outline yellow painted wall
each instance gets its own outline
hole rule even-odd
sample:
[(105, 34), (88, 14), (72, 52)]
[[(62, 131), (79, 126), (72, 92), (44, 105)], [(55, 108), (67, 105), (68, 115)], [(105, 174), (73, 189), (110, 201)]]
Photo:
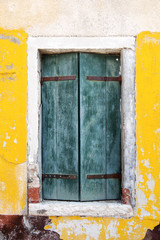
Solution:
[(0, 28), (0, 214), (20, 214), (25, 212), (26, 204), (26, 153), (27, 141), (26, 143), (27, 135), (26, 123), (27, 109), (27, 46), (26, 42), (27, 38), (27, 34), (22, 31), (5, 31)]
[[(143, 238), (147, 229), (151, 229), (159, 223), (160, 219), (160, 122), (160, 34), (145, 32), (138, 35), (137, 41), (136, 58), (136, 116), (137, 126), (136, 130), (137, 144), (137, 167), (136, 172), (137, 176), (136, 189), (137, 200), (134, 218), (128, 219), (104, 218), (58, 217), (52, 217), (52, 225), (45, 228), (50, 228), (59, 233), (62, 239), (67, 240), (75, 239), (79, 240), (83, 239), (90, 240), (117, 239), (129, 239), (134, 240)], [(22, 31), (5, 31), (1, 29), (0, 32), (0, 214), (21, 214), (25, 211), (26, 205), (26, 151), (27, 147), (26, 143), (27, 135), (26, 121), (27, 107), (27, 44), (26, 46), (27, 35)]]
[(155, 219), (160, 220), (160, 33), (153, 33), (145, 32), (138, 35), (137, 41), (136, 60), (136, 103), (137, 125), (136, 135), (137, 137), (137, 211), (136, 215), (143, 218), (148, 219)]

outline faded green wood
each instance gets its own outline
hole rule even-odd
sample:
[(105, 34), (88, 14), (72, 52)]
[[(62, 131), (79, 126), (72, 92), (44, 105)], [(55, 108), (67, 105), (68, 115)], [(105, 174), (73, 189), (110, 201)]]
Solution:
[[(90, 81), (86, 80), (86, 76), (119, 76), (120, 62), (119, 56), (114, 55), (86, 54), (81, 53), (79, 61), (80, 75), (79, 91), (78, 88), (78, 77), (74, 80), (70, 81), (54, 82), (44, 82), (42, 88), (42, 106), (43, 104), (42, 125), (43, 133), (42, 140), (43, 162), (43, 173), (62, 174), (77, 174), (76, 180), (58, 179), (45, 179), (43, 183), (43, 199), (75, 200), (79, 200), (79, 183), (81, 186), (81, 195), (80, 200), (85, 201), (93, 200), (120, 199), (121, 192), (120, 179), (86, 179), (87, 174), (108, 174), (121, 172), (121, 167), (120, 128), (120, 97), (121, 91), (119, 82), (106, 82)], [(49, 55), (43, 55), (42, 60), (42, 76), (53, 76), (74, 75), (78, 76), (78, 54), (73, 53), (71, 54)], [(80, 112), (78, 113), (78, 97), (80, 101)], [(79, 180), (79, 157), (80, 159), (80, 183)], [(80, 142), (80, 151), (77, 147)], [(78, 120), (78, 114), (80, 119), (80, 126)], [(80, 139), (77, 133), (80, 132)]]
[(82, 53), (80, 56), (80, 161), (81, 165), (80, 169), (81, 175), (81, 201), (113, 199), (120, 199), (120, 179), (87, 179), (87, 175), (105, 174), (114, 173), (121, 173), (120, 144), (120, 83), (116, 82), (90, 81), (86, 80), (86, 76), (119, 76), (120, 63), (118, 56), (111, 56), (107, 55)]
[(42, 55), (42, 77), (61, 76), (67, 76), (76, 75), (76, 80), (44, 82), (42, 86), (42, 135), (42, 146), (43, 168), (43, 173), (48, 174), (50, 173), (55, 174), (76, 174), (76, 179), (49, 179), (45, 178), (43, 182), (43, 198), (46, 199), (69, 200), (79, 200), (79, 175), (78, 144), (78, 53), (68, 53), (70, 54), (48, 55)]
[(106, 135), (105, 124), (106, 118), (105, 111), (106, 113), (105, 94), (105, 87), (106, 83), (103, 81), (99, 82), (86, 80), (86, 76), (105, 76), (105, 55), (93, 54), (85, 53), (81, 53), (80, 56), (80, 151), (81, 173), (81, 201), (94, 200), (101, 200), (106, 199), (106, 180), (102, 179), (87, 179), (88, 174), (106, 174), (105, 148), (106, 142)]

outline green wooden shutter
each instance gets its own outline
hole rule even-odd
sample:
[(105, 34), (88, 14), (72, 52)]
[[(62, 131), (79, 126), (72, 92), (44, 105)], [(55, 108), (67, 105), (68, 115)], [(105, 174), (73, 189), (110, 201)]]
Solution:
[[(51, 174), (55, 176), (59, 176), (61, 178), (49, 178), (49, 176), (43, 179), (43, 198), (46, 199), (69, 200), (79, 200), (79, 170), (78, 151), (79, 153), (78, 144), (78, 53), (68, 53), (70, 54), (42, 55), (42, 77), (69, 76), (76, 76), (76, 80), (56, 81), (49, 81), (43, 82), (42, 89), (42, 144), (43, 176), (47, 176), (46, 174)], [(62, 179), (59, 175), (76, 175), (76, 179)]]
[(120, 82), (91, 81), (87, 80), (87, 76), (107, 76), (112, 77), (119, 76), (120, 66), (120, 60), (119, 56), (113, 55), (79, 53), (68, 53), (70, 54), (48, 55), (42, 55), (42, 77), (70, 76), (75, 75), (75, 80), (43, 82), (42, 89), (42, 146), (43, 168), (43, 175), (48, 176), (51, 174), (55, 176), (59, 175), (76, 175), (76, 179), (65, 179), (45, 177), (43, 181), (43, 198), (48, 199), (82, 201), (114, 199), (120, 199), (121, 191), (120, 178), (98, 179), (88, 179), (87, 176), (96, 175), (117, 174), (121, 174), (120, 117), (120, 103), (121, 89)]
[(120, 135), (120, 96), (121, 88), (119, 82), (92, 81), (85, 79), (89, 76), (111, 76), (109, 77), (119, 76), (120, 66), (120, 61), (119, 56), (111, 55), (81, 53), (80, 56), (80, 161), (81, 197), (80, 197), (82, 201), (113, 199), (120, 199), (121, 188), (120, 183), (120, 179), (115, 178), (107, 179), (88, 179), (87, 175), (121, 174), (121, 158)]

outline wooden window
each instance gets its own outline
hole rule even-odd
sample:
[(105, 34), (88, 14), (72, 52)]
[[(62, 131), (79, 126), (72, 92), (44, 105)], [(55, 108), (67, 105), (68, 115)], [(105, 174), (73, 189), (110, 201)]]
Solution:
[(117, 199), (121, 199), (121, 182), (120, 178), (121, 172), (121, 131), (120, 127), (121, 123), (120, 111), (121, 85), (120, 81), (112, 81), (116, 78), (110, 78), (108, 82), (106, 78), (95, 78), (92, 76), (105, 77), (119, 77), (120, 73), (120, 55), (110, 55), (87, 53), (66, 53), (64, 54), (42, 55), (42, 147), (43, 199), (65, 200), (76, 201), (89, 201), (96, 200)]

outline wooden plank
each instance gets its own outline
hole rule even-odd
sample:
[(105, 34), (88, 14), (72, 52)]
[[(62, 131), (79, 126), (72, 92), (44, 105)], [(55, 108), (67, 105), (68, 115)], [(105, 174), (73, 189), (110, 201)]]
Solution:
[(43, 182), (43, 198), (46, 199), (69, 200), (79, 200), (79, 178), (78, 145), (78, 53), (68, 53), (70, 54), (44, 55), (42, 58), (42, 77), (67, 76), (76, 76), (76, 80), (55, 82), (44, 82), (42, 88), (42, 99), (43, 111), (42, 122), (43, 136), (42, 140), (43, 150), (43, 174), (63, 174), (69, 175), (73, 174), (76, 175), (76, 179), (65, 179), (45, 178)]
[(80, 117), (80, 140), (81, 184), (81, 201), (113, 199), (120, 199), (121, 190), (120, 179), (115, 178), (111, 179), (87, 179), (87, 175), (94, 175), (117, 174), (121, 174), (120, 143), (120, 82), (87, 81), (85, 76), (98, 76), (119, 77), (120, 61), (119, 56), (112, 55), (90, 54), (82, 54), (80, 56)]
[(80, 158), (81, 166), (80, 165), (81, 172), (81, 201), (98, 200), (102, 200), (106, 199), (106, 179), (87, 179), (87, 175), (101, 174), (105, 174), (106, 172), (105, 146), (106, 142), (106, 132), (105, 128), (106, 118), (105, 114), (106, 108), (105, 101), (105, 89), (106, 83), (102, 81), (98, 82), (94, 81), (88, 81), (85, 76), (105, 76), (105, 55), (84, 53), (81, 53), (80, 56), (80, 135)]

